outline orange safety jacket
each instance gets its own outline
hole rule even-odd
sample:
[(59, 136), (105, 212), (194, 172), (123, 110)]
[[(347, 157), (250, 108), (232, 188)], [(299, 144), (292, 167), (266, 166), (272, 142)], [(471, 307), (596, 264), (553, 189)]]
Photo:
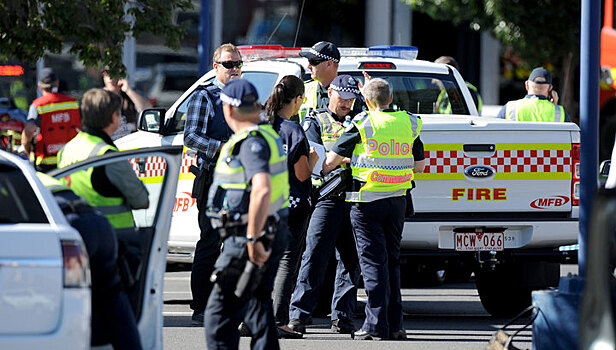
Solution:
[(81, 122), (79, 106), (76, 100), (72, 97), (59, 93), (49, 93), (34, 100), (32, 103), (35, 106), (40, 117), (40, 131), (36, 139), (35, 149), (36, 159), (36, 164), (54, 165), (57, 163), (56, 154), (63, 146), (75, 136), (81, 128)]

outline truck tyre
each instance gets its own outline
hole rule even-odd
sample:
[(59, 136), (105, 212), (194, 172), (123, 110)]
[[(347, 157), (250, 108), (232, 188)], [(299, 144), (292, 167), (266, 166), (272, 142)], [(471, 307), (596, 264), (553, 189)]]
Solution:
[(509, 317), (514, 316), (531, 304), (531, 289), (522, 285), (522, 269), (520, 265), (507, 264), (509, 265), (498, 265), (494, 270), (484, 269), (479, 270), (476, 274), (476, 285), (481, 302), (486, 311), (491, 315), (495, 317)]

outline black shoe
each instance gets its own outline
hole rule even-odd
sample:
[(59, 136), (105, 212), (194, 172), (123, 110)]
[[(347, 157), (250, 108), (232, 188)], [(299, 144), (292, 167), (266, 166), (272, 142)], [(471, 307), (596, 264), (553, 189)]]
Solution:
[(291, 339), (299, 339), (303, 338), (303, 334), (299, 332), (293, 330), (286, 325), (282, 326), (278, 326), (277, 329), (278, 334), (278, 338)]
[(240, 337), (252, 337), (252, 333), (251, 332), (244, 322), (241, 322), (238, 328), (240, 335)]
[(199, 312), (195, 311), (194, 311), (192, 316), (191, 319), (192, 326), (203, 327), (204, 325), (204, 311)]
[(379, 341), (383, 338), (372, 335), (361, 328), (360, 330), (351, 333), (351, 335), (352, 339), (357, 340), (372, 340)]
[(291, 319), (288, 324), (288, 327), (292, 330), (299, 333), (304, 334), (306, 333), (306, 329), (305, 325), (301, 320), (297, 319)]
[(331, 326), (331, 331), (335, 333), (346, 334), (351, 334), (356, 329), (353, 324), (351, 320), (344, 318), (338, 318), (340, 319), (333, 320)]
[(407, 338), (406, 330), (403, 329), (390, 333), (389, 340), (406, 340)]

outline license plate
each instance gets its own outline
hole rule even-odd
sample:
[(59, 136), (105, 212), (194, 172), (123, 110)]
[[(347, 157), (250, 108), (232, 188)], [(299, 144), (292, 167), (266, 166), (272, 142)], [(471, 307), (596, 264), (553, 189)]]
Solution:
[(494, 233), (486, 232), (462, 232), (464, 233), (457, 232), (455, 235), (455, 251), (488, 251), (492, 250), (497, 251), (502, 251), (504, 248), (504, 232), (498, 232)]

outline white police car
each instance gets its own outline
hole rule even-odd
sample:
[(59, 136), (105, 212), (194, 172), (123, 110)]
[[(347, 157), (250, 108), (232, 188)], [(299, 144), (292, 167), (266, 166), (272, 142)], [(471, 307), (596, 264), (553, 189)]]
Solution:
[[(40, 183), (31, 165), (15, 155), (0, 150), (0, 259), (0, 349), (89, 349), (91, 308), (90, 271), (85, 246), (78, 232), (69, 225), (51, 193)], [(160, 182), (148, 184), (150, 208), (133, 211), (136, 223), (136, 228), (117, 232), (118, 238), (127, 248), (128, 268), (134, 283), (127, 289), (138, 323), (143, 349), (162, 349), (162, 335), (163, 281), (166, 264), (166, 245), (171, 219), (172, 205), (179, 174), (181, 147), (160, 147), (126, 152), (119, 152), (90, 159), (50, 173), (58, 179), (76, 171), (120, 161), (129, 160), (137, 171), (141, 159), (155, 158), (165, 168), (159, 172)]]
[[(406, 109), (424, 114), (438, 112), (437, 103), (439, 96), (448, 96), (441, 93), (443, 86), (451, 97), (451, 106), (454, 113), (477, 115), (477, 111), (461, 76), (453, 69), (441, 64), (415, 60), (418, 51), (414, 48), (394, 47), (375, 47), (371, 48), (340, 48), (342, 57), (339, 67), (340, 74), (350, 74), (359, 78), (363, 70), (375, 77), (387, 77), (394, 87), (394, 105), (402, 109)], [(306, 80), (310, 79), (306, 58), (299, 57), (300, 48), (284, 48), (278, 45), (250, 46), (239, 47), (244, 63), (242, 70), (242, 78), (249, 80), (258, 90), (261, 104), (265, 102), (275, 84), (286, 75), (294, 75)], [(142, 113), (138, 127), (139, 131), (115, 141), (120, 149), (133, 149), (147, 146), (183, 144), (183, 132), (187, 109), (188, 100), (197, 87), (215, 78), (214, 71), (210, 71), (195, 82), (168, 110), (160, 109), (147, 109)], [(189, 172), (190, 165), (195, 163), (195, 151), (186, 148), (182, 162), (170, 236), (168, 262), (192, 262), (196, 242), (199, 237), (196, 202), (191, 196), (194, 175)], [(143, 169), (159, 168), (156, 164), (144, 164)], [(443, 82), (440, 89), (433, 79)], [(156, 181), (155, 176), (147, 181)], [(142, 175), (149, 177), (147, 171)]]

